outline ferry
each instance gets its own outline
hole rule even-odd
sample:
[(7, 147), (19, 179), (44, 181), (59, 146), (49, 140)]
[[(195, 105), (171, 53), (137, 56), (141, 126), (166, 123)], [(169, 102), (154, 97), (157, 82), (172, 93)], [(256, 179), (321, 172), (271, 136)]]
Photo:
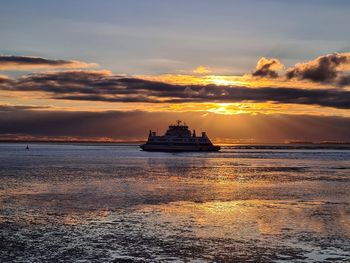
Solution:
[(168, 129), (164, 135), (158, 136), (155, 131), (150, 130), (147, 142), (144, 144), (140, 145), (140, 148), (145, 151), (165, 151), (170, 152), (195, 151), (203, 151), (207, 152), (218, 151), (220, 150), (220, 146), (213, 145), (206, 133), (202, 131), (201, 136), (197, 136), (194, 129), (192, 133), (186, 124), (179, 120), (178, 120), (175, 125), (170, 125)]

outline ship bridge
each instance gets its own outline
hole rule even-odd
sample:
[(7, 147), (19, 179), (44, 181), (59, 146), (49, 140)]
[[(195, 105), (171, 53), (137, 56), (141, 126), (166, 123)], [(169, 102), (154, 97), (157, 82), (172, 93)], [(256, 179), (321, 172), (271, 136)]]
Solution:
[(191, 132), (188, 128), (188, 126), (184, 123), (181, 122), (183, 121), (178, 120), (176, 125), (170, 125), (168, 129), (165, 134), (165, 136), (169, 136), (184, 137), (192, 137)]

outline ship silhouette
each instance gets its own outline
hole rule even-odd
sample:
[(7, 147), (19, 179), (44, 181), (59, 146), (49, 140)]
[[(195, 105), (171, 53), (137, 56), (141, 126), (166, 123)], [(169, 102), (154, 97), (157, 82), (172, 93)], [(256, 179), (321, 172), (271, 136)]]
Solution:
[(188, 126), (184, 123), (182, 121), (178, 120), (175, 125), (169, 125), (168, 129), (164, 135), (157, 136), (156, 132), (150, 130), (147, 142), (144, 144), (140, 145), (140, 148), (145, 151), (167, 151), (171, 152), (180, 151), (220, 151), (220, 146), (213, 145), (206, 133), (202, 131), (201, 136), (196, 136), (195, 130), (191, 133)]

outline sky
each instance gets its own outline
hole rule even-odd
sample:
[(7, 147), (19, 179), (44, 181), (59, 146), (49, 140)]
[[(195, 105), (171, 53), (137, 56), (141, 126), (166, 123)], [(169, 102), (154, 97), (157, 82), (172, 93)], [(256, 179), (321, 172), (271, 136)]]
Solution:
[(195, 0), (101, 1), (20, 1), (12, 0), (0, 2), (0, 139), (52, 139), (73, 140), (78, 139), (128, 141), (144, 140), (150, 128), (162, 133), (168, 125), (179, 119), (186, 121), (191, 128), (207, 131), (210, 137), (219, 142), (350, 141), (350, 28), (350, 1), (284, 1), (270, 0), (224, 1)]

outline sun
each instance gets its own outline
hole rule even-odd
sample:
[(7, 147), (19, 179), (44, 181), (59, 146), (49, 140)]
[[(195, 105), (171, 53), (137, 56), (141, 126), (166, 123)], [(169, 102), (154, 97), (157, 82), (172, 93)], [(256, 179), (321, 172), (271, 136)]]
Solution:
[(222, 86), (222, 85), (226, 86), (234, 84), (233, 83), (232, 81), (225, 79), (219, 76), (214, 76), (212, 80), (213, 84)]
[(224, 76), (212, 75), (208, 75), (210, 76), (206, 76), (205, 81), (208, 84), (214, 84), (220, 86), (246, 85), (245, 84), (245, 82), (243, 80), (243, 78), (234, 76)]

